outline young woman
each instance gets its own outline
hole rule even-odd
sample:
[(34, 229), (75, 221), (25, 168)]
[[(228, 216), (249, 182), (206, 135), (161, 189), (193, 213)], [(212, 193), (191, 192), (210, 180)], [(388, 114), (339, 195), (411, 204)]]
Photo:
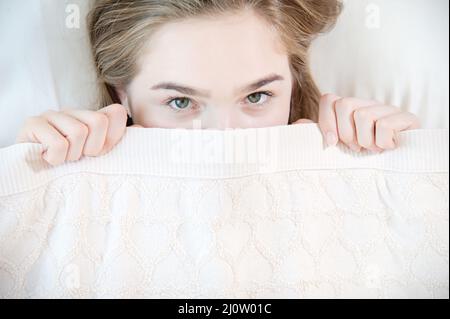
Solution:
[(128, 116), (137, 127), (222, 129), (262, 127), (317, 122), (328, 145), (335, 145), (340, 141), (357, 152), (364, 148), (376, 152), (396, 148), (395, 136), (398, 131), (419, 128), (420, 124), (416, 116), (399, 108), (375, 101), (327, 94), (321, 95), (313, 80), (309, 69), (308, 52), (311, 42), (318, 34), (329, 30), (335, 23), (343, 5), (336, 0), (106, 0), (96, 0), (88, 18), (88, 23), (92, 52), (100, 86), (100, 111), (66, 109), (59, 112), (50, 111), (27, 120), (17, 138), (17, 142), (37, 142), (47, 146), (43, 156), (52, 165), (78, 160), (83, 156), (98, 156), (106, 153), (119, 142), (125, 131)]

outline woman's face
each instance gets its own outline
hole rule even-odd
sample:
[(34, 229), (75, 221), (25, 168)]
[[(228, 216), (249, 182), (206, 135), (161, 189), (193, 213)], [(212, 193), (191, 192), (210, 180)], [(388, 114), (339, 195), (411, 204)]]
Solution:
[(134, 123), (147, 127), (213, 129), (265, 127), (288, 124), (291, 97), (292, 79), (289, 65), (288, 56), (280, 42), (276, 33), (267, 23), (250, 11), (211, 19), (205, 18), (189, 19), (164, 25), (152, 37), (138, 61), (139, 73), (124, 90), (118, 90), (123, 105), (130, 108)]

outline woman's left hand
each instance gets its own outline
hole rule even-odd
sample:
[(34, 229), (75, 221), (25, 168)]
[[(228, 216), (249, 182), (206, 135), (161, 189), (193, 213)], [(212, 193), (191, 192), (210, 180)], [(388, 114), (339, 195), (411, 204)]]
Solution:
[[(397, 145), (397, 132), (407, 130), (420, 128), (420, 123), (418, 118), (412, 113), (403, 111), (397, 107), (386, 105), (377, 101), (354, 98), (344, 98), (331, 94), (325, 94), (320, 99), (318, 124), (325, 138), (326, 143), (331, 146), (335, 146), (340, 141), (346, 145), (354, 151), (359, 152), (363, 148), (379, 153), (386, 149), (394, 149)], [(300, 119), (293, 124), (308, 123), (313, 122), (307, 119)]]

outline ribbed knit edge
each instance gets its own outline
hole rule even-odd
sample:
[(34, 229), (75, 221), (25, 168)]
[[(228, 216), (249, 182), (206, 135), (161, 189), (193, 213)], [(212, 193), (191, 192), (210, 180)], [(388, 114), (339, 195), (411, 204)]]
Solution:
[(258, 128), (226, 130), (197, 130), (150, 128), (129, 128), (119, 144), (114, 147), (112, 151), (102, 157), (84, 157), (81, 161), (66, 163), (53, 168), (40, 157), (44, 147), (40, 144), (26, 143), (13, 145), (0, 150), (0, 196), (23, 192), (45, 184), (54, 179), (64, 175), (82, 172), (101, 174), (139, 174), (165, 177), (194, 178), (230, 178), (292, 170), (359, 169), (376, 169), (409, 173), (432, 172), (448, 173), (449, 163), (448, 129), (423, 129), (400, 132), (398, 136), (399, 145), (396, 149), (377, 154), (367, 151), (356, 153), (340, 144), (336, 147), (326, 148), (322, 135), (316, 123), (307, 124)]

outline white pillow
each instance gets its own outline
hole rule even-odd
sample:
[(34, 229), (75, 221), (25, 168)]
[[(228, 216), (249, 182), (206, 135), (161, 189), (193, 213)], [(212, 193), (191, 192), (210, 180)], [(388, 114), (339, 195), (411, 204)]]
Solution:
[(373, 99), (401, 107), (418, 115), (424, 128), (449, 128), (449, 14), (449, 4), (447, 0), (436, 0), (432, 1), (422, 0), (346, 0), (344, 4), (344, 10), (335, 28), (329, 33), (318, 38), (313, 44), (311, 55), (312, 69), (316, 80), (322, 92), (332, 92), (342, 96), (353, 96)]
[[(311, 59), (313, 72), (321, 90), (344, 96), (356, 96), (364, 98), (372, 98), (404, 108), (418, 114), (425, 128), (448, 128), (448, 110), (449, 106), (448, 81), (449, 71), (448, 52), (448, 2), (444, 0), (427, 1), (423, 0), (348, 0), (336, 28), (326, 35), (318, 38), (313, 46)], [(57, 109), (64, 107), (95, 109), (95, 74), (91, 66), (84, 18), (90, 2), (86, 0), (42, 0), (38, 1), (0, 1), (0, 40), (4, 49), (0, 51), (0, 117), (4, 120), (0, 130), (0, 147), (12, 144), (26, 117), (37, 115), (48, 109)], [(79, 28), (71, 28), (65, 25), (74, 26), (72, 18), (76, 12), (72, 8), (79, 9), (80, 17)], [(379, 28), (371, 28), (376, 20), (376, 10), (379, 10)]]
[[(95, 74), (89, 61), (89, 52), (84, 17), (87, 12), (89, 1), (83, 0), (41, 0), (37, 1), (0, 1), (0, 39), (2, 46), (0, 53), (0, 116), (3, 120), (3, 124), (0, 128), (0, 147), (14, 143), (15, 138), (26, 117), (37, 115), (49, 109), (57, 110), (62, 107), (85, 108), (94, 109), (95, 93)], [(76, 4), (80, 11), (80, 23), (79, 28), (66, 28), (66, 18), (72, 12), (66, 13), (67, 5)]]

